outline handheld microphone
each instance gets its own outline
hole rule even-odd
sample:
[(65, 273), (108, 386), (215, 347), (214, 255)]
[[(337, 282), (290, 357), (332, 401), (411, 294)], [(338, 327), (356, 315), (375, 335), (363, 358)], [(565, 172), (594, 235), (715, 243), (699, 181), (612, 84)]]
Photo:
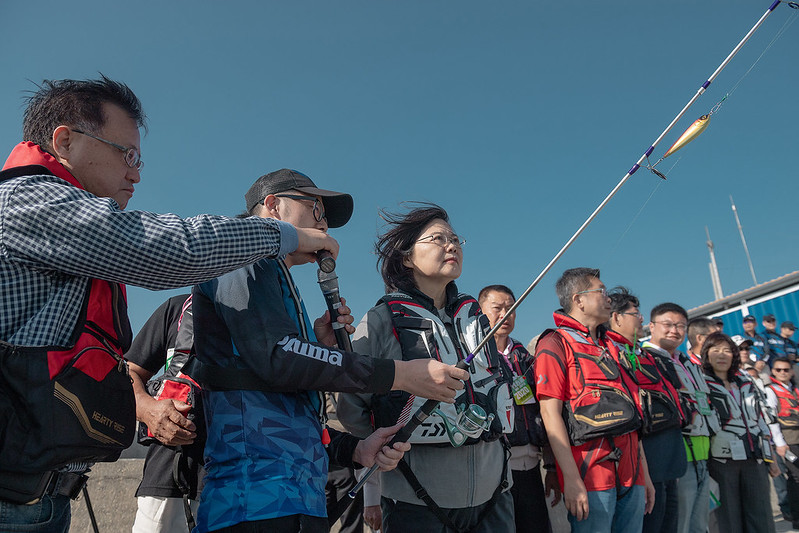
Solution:
[(334, 272), (336, 265), (335, 259), (333, 258), (332, 253), (327, 250), (321, 250), (316, 252), (317, 262), (319, 268), (322, 272), (326, 273), (330, 273)]
[(322, 291), (331, 318), (331, 322), (339, 349), (351, 352), (352, 347), (349, 335), (346, 330), (345, 325), (337, 321), (339, 314), (338, 310), (341, 306), (339, 290), (338, 278), (334, 270), (335, 266), (335, 260), (326, 252), (329, 257), (325, 258), (334, 265), (329, 271), (325, 271), (323, 264), (324, 260), (320, 258), (319, 263), (319, 268), (317, 272), (318, 278), (318, 282)]

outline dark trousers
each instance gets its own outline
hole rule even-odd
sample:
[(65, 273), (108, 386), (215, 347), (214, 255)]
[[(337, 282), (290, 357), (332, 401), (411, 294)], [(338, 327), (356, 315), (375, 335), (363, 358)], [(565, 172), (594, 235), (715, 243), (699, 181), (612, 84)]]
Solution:
[(513, 484), (510, 490), (513, 499), (516, 533), (540, 533), (551, 532), (551, 526), (549, 520), (544, 486), (538, 465), (528, 471), (512, 470)]
[(278, 518), (241, 523), (213, 531), (217, 533), (329, 533), (329, 528), (326, 517), (314, 517), (306, 515), (292, 515)]
[[(354, 499), (350, 499), (347, 493), (356, 485), (357, 481), (353, 469), (337, 466), (331, 464), (325, 489), (326, 495), (328, 516), (332, 519), (331, 515), (332, 507), (343, 498), (351, 503), (340, 516), (341, 524), (340, 533), (363, 533), (364, 528), (363, 511), (363, 491), (359, 491)], [(334, 526), (334, 519), (329, 527)]]
[(728, 460), (725, 464), (711, 458), (707, 461), (710, 475), (719, 485), (721, 506), (716, 510), (719, 531), (726, 533), (775, 533), (775, 528), (770, 499), (770, 490), (768, 476), (768, 467), (764, 464), (759, 464), (755, 459), (739, 460)]
[[(482, 520), (479, 518), (488, 503), (468, 508), (442, 509), (458, 529), (463, 532), (478, 533), (510, 533), (514, 532), (513, 511), (513, 501), (511, 493), (507, 491), (496, 496), (495, 504)], [(383, 516), (383, 533), (454, 533), (447, 528), (426, 505), (415, 505), (399, 501), (395, 502), (384, 497), (380, 499)], [(452, 488), (457, 491), (457, 486)]]
[[(787, 488), (787, 505), (793, 521), (794, 526), (799, 525), (799, 465), (783, 459), (783, 464), (787, 473), (787, 478), (786, 482)], [(795, 454), (799, 454), (799, 445), (789, 445), (789, 449)]]
[(676, 533), (678, 530), (678, 512), (677, 479), (653, 483), (655, 490), (655, 504), (651, 514), (644, 514), (644, 519), (642, 533)]

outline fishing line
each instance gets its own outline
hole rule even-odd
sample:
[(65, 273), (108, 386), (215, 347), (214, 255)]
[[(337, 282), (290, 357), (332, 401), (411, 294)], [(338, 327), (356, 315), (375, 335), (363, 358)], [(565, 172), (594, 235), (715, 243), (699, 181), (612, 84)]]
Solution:
[[(630, 230), (645, 208), (663, 182), (663, 181), (658, 181), (650, 194), (634, 217), (633, 217), (624, 231), (620, 236), (609, 252), (611, 256), (616, 250), (623, 239)], [(682, 156), (676, 160), (672, 166), (664, 175), (664, 179), (665, 181), (665, 175), (668, 175), (680, 161)]]
[(772, 47), (796, 20), (799, 15), (799, 2), (788, 2), (788, 5), (796, 12), (788, 17), (772, 39), (757, 58), (743, 75), (737, 81), (732, 87), (711, 109), (707, 114), (703, 115), (688, 127), (684, 132), (656, 163), (651, 164), (647, 155), (645, 168), (646, 168), (665, 181), (666, 175), (662, 173), (655, 168), (667, 157), (691, 142), (697, 137), (709, 126), (711, 117), (719, 111), (725, 101), (732, 95), (742, 82), (752, 71), (759, 62)]

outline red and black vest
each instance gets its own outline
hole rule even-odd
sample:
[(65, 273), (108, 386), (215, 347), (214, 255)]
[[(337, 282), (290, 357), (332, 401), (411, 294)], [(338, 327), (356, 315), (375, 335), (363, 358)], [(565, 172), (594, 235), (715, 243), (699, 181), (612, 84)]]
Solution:
[(638, 387), (638, 394), (634, 396), (642, 415), (642, 435), (648, 435), (668, 429), (681, 427), (686, 421), (679, 400), (679, 394), (671, 382), (662, 375), (661, 368), (663, 362), (656, 360), (656, 356), (643, 349), (634, 347), (626, 338), (616, 332), (609, 330), (606, 335), (617, 344), (619, 352), (619, 359), (621, 366)]
[[(617, 348), (611, 340), (606, 338), (603, 326), (598, 329), (598, 341), (593, 340), (582, 325), (565, 315), (557, 315), (559, 329), (543, 331), (538, 341), (547, 335), (556, 335), (560, 342), (567, 360), (570, 353), (576, 365), (576, 375), (570, 375), (571, 388), (569, 401), (564, 403), (564, 418), (572, 446), (579, 446), (595, 438), (619, 436), (639, 429), (641, 425), (641, 413), (631, 391), (637, 388), (627, 375), (620, 370)], [(563, 368), (564, 375), (568, 369)]]
[(784, 385), (772, 377), (771, 382), (766, 386), (770, 387), (775, 394), (779, 402), (777, 415), (780, 428), (788, 444), (799, 444), (799, 397), (795, 388), (789, 389)]
[[(67, 346), (30, 347), (14, 345), (0, 341), (0, 471), (38, 473), (60, 468), (68, 463), (107, 461), (115, 461), (123, 450), (131, 444), (135, 431), (135, 403), (131, 381), (123, 355), (131, 345), (132, 333), (128, 318), (125, 288), (121, 284), (88, 278), (79, 318)], [(0, 173), (0, 181), (28, 175), (53, 174), (78, 187), (77, 181), (55, 160), (32, 143), (24, 143), (16, 148), (24, 153), (20, 166), (13, 166)]]

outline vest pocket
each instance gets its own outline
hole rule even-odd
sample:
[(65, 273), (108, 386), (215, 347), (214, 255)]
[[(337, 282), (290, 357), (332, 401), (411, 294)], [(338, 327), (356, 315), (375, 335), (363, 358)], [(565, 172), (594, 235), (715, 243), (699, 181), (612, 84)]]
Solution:
[(575, 399), (564, 403), (565, 418), (567, 422), (567, 428), (572, 445), (580, 445), (595, 438), (622, 435), (640, 427), (640, 418), (634, 402), (627, 393), (621, 390), (607, 385), (592, 383), (587, 383), (583, 392)]

